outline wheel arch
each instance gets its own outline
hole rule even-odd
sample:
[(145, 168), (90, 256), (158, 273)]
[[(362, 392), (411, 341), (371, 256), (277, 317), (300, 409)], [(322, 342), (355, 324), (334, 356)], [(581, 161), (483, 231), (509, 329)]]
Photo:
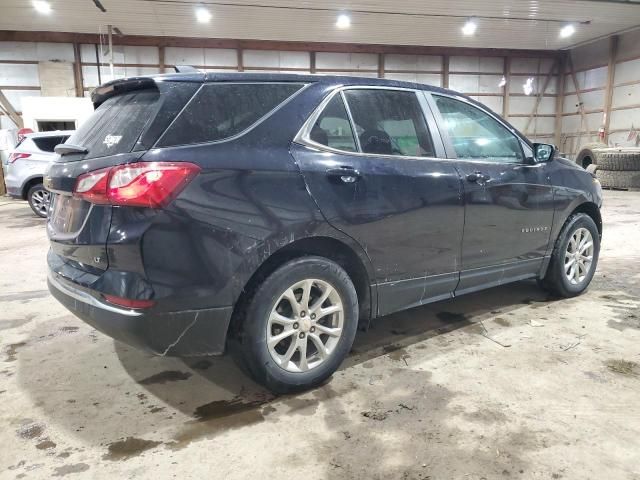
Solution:
[(24, 182), (21, 191), (21, 197), (23, 200), (27, 200), (27, 195), (30, 188), (35, 185), (39, 183), (43, 183), (43, 176), (41, 175), (37, 175), (29, 178)]
[(353, 283), (358, 297), (360, 324), (366, 328), (375, 311), (376, 292), (372, 285), (370, 273), (362, 259), (351, 246), (345, 242), (329, 236), (314, 236), (299, 239), (287, 244), (271, 254), (256, 270), (245, 284), (235, 302), (228, 334), (232, 336), (238, 333), (241, 326), (241, 321), (247, 301), (262, 281), (282, 265), (291, 260), (307, 256), (320, 256), (336, 262), (346, 271)]
[[(568, 218), (572, 215), (578, 213), (584, 213), (591, 217), (596, 225), (598, 229), (600, 236), (602, 236), (602, 228), (603, 228), (601, 215), (600, 210), (596, 204), (592, 202), (584, 202), (577, 206), (573, 210), (567, 217)], [(566, 223), (566, 217), (565, 220)]]

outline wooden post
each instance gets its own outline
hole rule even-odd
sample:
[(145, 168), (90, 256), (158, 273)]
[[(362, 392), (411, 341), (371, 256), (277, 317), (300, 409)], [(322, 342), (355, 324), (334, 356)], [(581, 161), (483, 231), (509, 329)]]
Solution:
[(311, 51), (310, 53), (309, 51), (310, 59), (310, 72), (311, 74), (315, 74), (316, 72), (316, 53), (315, 51)]
[(503, 87), (503, 104), (502, 115), (504, 119), (508, 120), (509, 114), (509, 96), (511, 80), (511, 57), (504, 57), (504, 62), (503, 73), (505, 80), (505, 84)]
[(78, 43), (73, 43), (74, 59), (74, 73), (75, 89), (76, 97), (84, 97), (84, 89), (81, 57), (80, 46)]
[(163, 74), (164, 72), (165, 74), (165, 48), (164, 46), (160, 46), (158, 47), (159, 63), (159, 73)]
[(384, 78), (385, 62), (385, 57), (384, 53), (379, 53), (378, 56), (378, 78)]
[(568, 64), (570, 72), (571, 77), (574, 84), (576, 96), (578, 101), (579, 111), (581, 116), (582, 124), (584, 124), (585, 131), (588, 139), (590, 132), (588, 125), (588, 121), (585, 113), (584, 112), (584, 105), (582, 101), (582, 97), (580, 92), (580, 88), (576, 77), (572, 59), (570, 53), (568, 56)]
[(566, 56), (564, 56), (559, 60), (558, 67), (558, 77), (556, 87), (556, 92), (555, 121), (554, 141), (556, 146), (561, 149), (562, 135), (562, 125), (564, 101), (565, 83), (566, 60)]
[(10, 118), (17, 126), (19, 128), (23, 128), (24, 124), (22, 118), (13, 107), (1, 90), (0, 91), (0, 105)]
[(608, 71), (607, 81), (605, 93), (605, 101), (603, 117), (604, 138), (604, 142), (608, 143), (609, 130), (612, 104), (612, 100), (614, 87), (616, 62), (619, 39), (618, 35), (612, 35), (609, 40), (609, 48)]
[(443, 55), (443, 60), (442, 81), (442, 87), (445, 88), (449, 88), (449, 74), (450, 56), (448, 55)]
[(243, 58), (243, 50), (242, 48), (238, 48), (237, 51), (237, 58), (238, 68), (238, 72), (242, 72), (244, 71)]

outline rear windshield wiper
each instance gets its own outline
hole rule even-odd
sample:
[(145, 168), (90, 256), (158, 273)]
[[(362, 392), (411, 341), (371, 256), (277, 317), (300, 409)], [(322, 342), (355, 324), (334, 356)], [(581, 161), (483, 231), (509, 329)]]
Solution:
[(54, 152), (60, 155), (64, 155), (74, 153), (88, 153), (88, 148), (80, 146), (71, 144), (60, 144), (54, 147)]

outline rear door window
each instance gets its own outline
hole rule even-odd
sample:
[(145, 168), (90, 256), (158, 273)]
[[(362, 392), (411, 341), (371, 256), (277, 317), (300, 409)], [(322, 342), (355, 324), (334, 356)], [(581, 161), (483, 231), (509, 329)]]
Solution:
[(159, 141), (158, 146), (170, 146), (217, 141), (223, 140), (241, 133), (254, 125), (295, 93), (302, 88), (303, 84), (285, 83), (241, 84), (210, 83), (204, 85), (197, 93), (184, 110)]
[(39, 149), (45, 152), (53, 152), (55, 147), (56, 146), (65, 142), (68, 136), (47, 136), (49, 137), (32, 138), (33, 141)]
[(353, 133), (346, 109), (343, 102), (341, 95), (336, 94), (325, 107), (313, 126), (309, 134), (309, 139), (318, 144), (327, 146), (331, 148), (346, 151), (356, 151), (357, 149)]
[(434, 157), (435, 153), (429, 130), (421, 107), (415, 92), (399, 90), (371, 89), (354, 89), (345, 91), (348, 106), (355, 124), (362, 153), (420, 157)]

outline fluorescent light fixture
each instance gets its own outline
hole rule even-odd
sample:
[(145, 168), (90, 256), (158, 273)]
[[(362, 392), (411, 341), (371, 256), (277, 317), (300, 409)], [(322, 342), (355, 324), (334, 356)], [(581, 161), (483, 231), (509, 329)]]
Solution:
[(531, 95), (531, 93), (533, 93), (534, 86), (533, 88), (534, 77), (529, 77), (523, 85), (523, 90), (526, 96), (527, 95)]
[(473, 35), (476, 31), (477, 27), (477, 22), (475, 18), (471, 17), (467, 21), (462, 28), (462, 31), (464, 35), (469, 36)]
[(506, 77), (505, 79), (504, 75), (500, 81), (498, 86), (501, 88), (505, 86), (506, 84)]
[(198, 22), (201, 23), (207, 23), (211, 20), (212, 15), (209, 10), (203, 7), (198, 7), (196, 10), (196, 17)]
[(560, 37), (563, 38), (567, 38), (573, 35), (574, 34), (576, 30), (574, 25), (572, 24), (568, 24), (561, 28), (560, 33)]
[(46, 1), (42, 0), (34, 0), (32, 3), (36, 11), (42, 14), (50, 14), (51, 12), (51, 8), (50, 4)]
[(351, 25), (351, 19), (349, 15), (345, 14), (340, 14), (337, 19), (336, 23), (336, 27), (341, 29), (345, 29), (350, 27)]

